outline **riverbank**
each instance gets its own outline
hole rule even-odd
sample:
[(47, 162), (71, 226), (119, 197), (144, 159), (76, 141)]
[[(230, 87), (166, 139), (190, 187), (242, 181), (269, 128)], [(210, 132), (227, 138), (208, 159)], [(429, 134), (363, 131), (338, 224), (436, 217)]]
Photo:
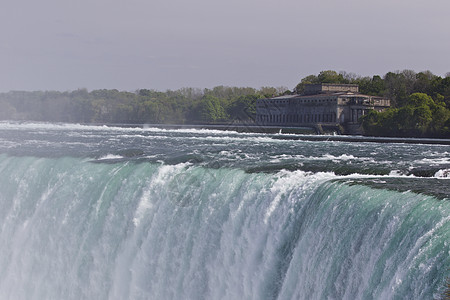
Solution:
[(304, 127), (287, 127), (267, 126), (223, 124), (217, 125), (212, 124), (202, 125), (184, 125), (146, 124), (142, 128), (180, 129), (199, 129), (232, 131), (250, 133), (262, 133), (273, 134), (272, 138), (278, 139), (291, 140), (322, 141), (333, 141), (356, 142), (392, 143), (419, 144), (429, 144), (450, 145), (450, 139), (418, 138), (377, 137), (360, 136), (356, 136), (328, 134), (319, 135), (314, 128)]
[[(79, 125), (88, 126), (101, 126), (131, 128), (141, 128), (145, 129), (152, 128), (156, 128), (170, 130), (188, 129), (201, 130), (209, 130), (232, 131), (242, 133), (262, 133), (270, 135), (271, 138), (283, 140), (327, 141), (360, 142), (387, 143), (422, 144), (450, 145), (450, 139), (422, 138), (381, 137), (376, 137), (349, 135), (339, 135), (332, 132), (328, 134), (318, 134), (314, 128), (304, 127), (288, 127), (266, 126), (235, 124), (153, 124), (109, 123), (78, 123)], [(19, 123), (34, 123), (32, 122), (24, 122), (12, 121), (10, 124)], [(1, 121), (0, 123), (8, 123), (8, 121)], [(58, 123), (61, 124), (72, 124), (70, 123)]]

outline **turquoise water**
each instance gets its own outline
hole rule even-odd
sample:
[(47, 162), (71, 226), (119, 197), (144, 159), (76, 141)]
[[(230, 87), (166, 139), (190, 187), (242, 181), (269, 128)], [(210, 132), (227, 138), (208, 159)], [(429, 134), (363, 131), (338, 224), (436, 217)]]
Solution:
[(68, 125), (0, 123), (0, 299), (439, 299), (450, 271), (450, 208), (447, 171), (450, 167), (449, 146), (301, 141), (276, 139), (269, 135), (200, 130), (169, 130)]

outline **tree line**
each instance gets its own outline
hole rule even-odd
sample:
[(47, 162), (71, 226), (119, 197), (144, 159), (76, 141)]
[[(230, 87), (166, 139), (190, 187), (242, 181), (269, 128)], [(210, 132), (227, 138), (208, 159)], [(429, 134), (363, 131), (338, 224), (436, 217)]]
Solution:
[(250, 88), (218, 86), (210, 89), (183, 88), (178, 90), (161, 92), (156, 90), (142, 89), (132, 92), (102, 89), (89, 92), (84, 88), (69, 92), (47, 91), (35, 91), (31, 92), (15, 91), (0, 94), (0, 120), (40, 121), (51, 122), (119, 124), (194, 124), (229, 122), (233, 121), (242, 122), (251, 122), (255, 114), (255, 105), (256, 99), (276, 96), (286, 91), (286, 88), (263, 87), (259, 89)]
[(134, 92), (101, 89), (90, 91), (83, 89), (68, 92), (50, 91), (13, 91), (0, 94), (0, 120), (8, 120), (116, 124), (194, 124), (239, 122), (246, 123), (254, 121), (255, 105), (257, 99), (289, 94), (302, 94), (305, 84), (324, 83), (358, 84), (361, 94), (381, 96), (391, 99), (391, 108), (383, 112), (371, 112), (361, 120), (366, 135), (385, 136), (450, 137), (450, 72), (444, 77), (438, 76), (429, 71), (419, 72), (408, 70), (389, 72), (382, 77), (378, 75), (364, 77), (351, 73), (327, 70), (315, 75), (307, 75), (292, 90), (282, 87), (265, 87), (259, 88), (218, 86), (211, 89), (185, 88), (163, 92), (150, 89), (141, 89)]
[(369, 95), (386, 97), (391, 100), (391, 108), (381, 112), (372, 111), (361, 119), (365, 135), (380, 136), (417, 137), (437, 137), (450, 138), (450, 72), (444, 77), (438, 76), (429, 71), (419, 72), (408, 70), (389, 72), (382, 77), (375, 75), (371, 77), (362, 77), (353, 73), (339, 72), (330, 70), (321, 72), (317, 75), (310, 75), (302, 79), (294, 89), (295, 93), (302, 94), (305, 84), (324, 83), (358, 84), (360, 93)]

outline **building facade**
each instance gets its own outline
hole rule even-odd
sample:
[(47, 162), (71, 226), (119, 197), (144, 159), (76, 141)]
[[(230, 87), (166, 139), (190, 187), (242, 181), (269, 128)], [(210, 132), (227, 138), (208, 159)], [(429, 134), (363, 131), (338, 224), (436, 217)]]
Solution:
[(312, 85), (306, 85), (303, 95), (290, 95), (264, 99), (258, 99), (256, 103), (256, 120), (258, 124), (270, 126), (313, 127), (318, 125), (333, 126), (341, 125), (346, 129), (347, 133), (358, 133), (359, 124), (358, 122), (361, 116), (365, 115), (370, 110), (382, 111), (390, 106), (390, 100), (385, 98), (360, 94), (358, 85), (342, 84), (314, 84)]

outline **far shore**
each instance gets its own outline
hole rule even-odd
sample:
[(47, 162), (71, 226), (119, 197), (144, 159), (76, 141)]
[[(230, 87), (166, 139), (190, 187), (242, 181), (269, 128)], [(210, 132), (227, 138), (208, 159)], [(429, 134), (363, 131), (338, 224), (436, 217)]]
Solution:
[(392, 143), (421, 144), (450, 145), (450, 139), (424, 138), (383, 137), (376, 137), (356, 135), (340, 135), (331, 133), (327, 134), (318, 134), (314, 128), (308, 127), (292, 127), (266, 126), (235, 124), (199, 124), (195, 125), (185, 124), (98, 124), (98, 125), (121, 126), (125, 127), (136, 126), (141, 126), (145, 128), (176, 129), (195, 129), (199, 130), (203, 129), (210, 130), (232, 131), (246, 133), (262, 133), (271, 134), (271, 137), (276, 139), (293, 140), (318, 141), (331, 141), (354, 142)]

